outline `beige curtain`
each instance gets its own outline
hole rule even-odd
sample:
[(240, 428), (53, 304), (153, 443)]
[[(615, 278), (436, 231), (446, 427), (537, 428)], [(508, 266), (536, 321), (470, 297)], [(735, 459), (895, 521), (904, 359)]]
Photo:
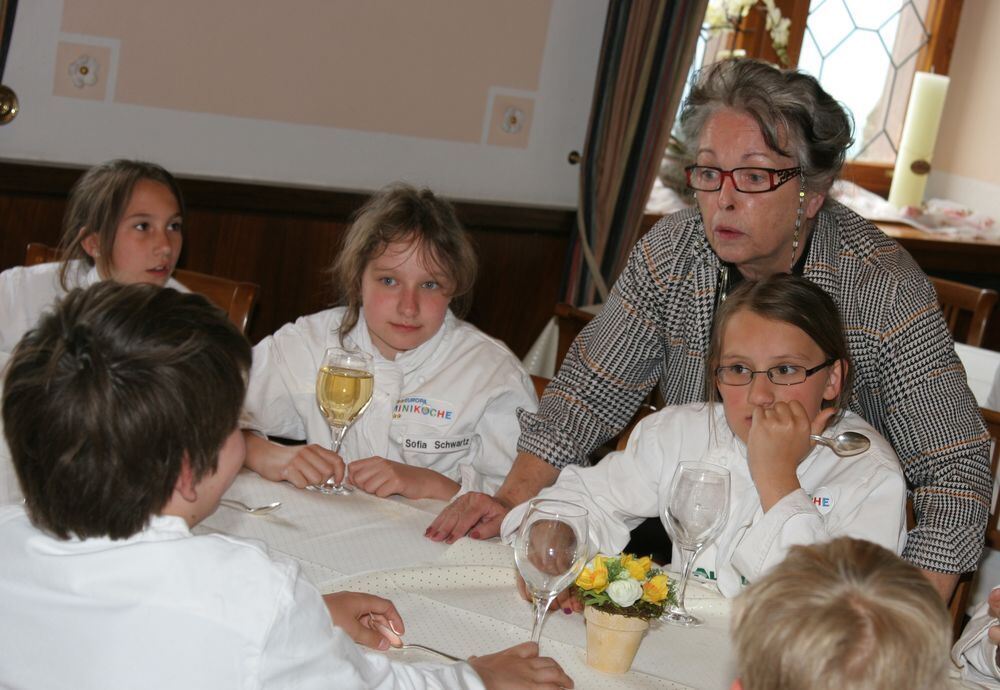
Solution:
[(566, 291), (566, 300), (579, 305), (605, 299), (609, 286), (621, 271), (629, 251), (638, 238), (642, 214), (672, 128), (708, 0), (610, 0), (587, 138), (581, 165), (578, 235)]

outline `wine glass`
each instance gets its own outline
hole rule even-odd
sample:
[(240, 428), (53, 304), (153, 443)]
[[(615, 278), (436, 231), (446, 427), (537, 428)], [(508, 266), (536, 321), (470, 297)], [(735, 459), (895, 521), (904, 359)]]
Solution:
[[(331, 428), (333, 438), (332, 451), (339, 452), (346, 430), (364, 411), (370, 402), (373, 391), (373, 372), (372, 357), (366, 353), (332, 347), (326, 350), (316, 379), (316, 397), (319, 408)], [(306, 488), (326, 494), (349, 494), (353, 490), (342, 483), (335, 484), (332, 477), (323, 484), (311, 485)]]
[(684, 557), (684, 562), (679, 593), (676, 604), (670, 605), (661, 618), (668, 623), (691, 627), (701, 625), (703, 621), (687, 612), (684, 605), (686, 589), (694, 562), (706, 545), (719, 535), (728, 517), (730, 497), (730, 472), (717, 465), (698, 462), (682, 462), (676, 469), (672, 479), (666, 506), (661, 508), (661, 519), (669, 535)]
[(588, 559), (588, 533), (586, 509), (566, 501), (547, 499), (533, 499), (529, 504), (515, 540), (515, 563), (533, 600), (535, 617), (532, 632), (531, 640), (537, 643), (540, 639), (543, 622), (549, 607), (557, 595), (577, 578)]

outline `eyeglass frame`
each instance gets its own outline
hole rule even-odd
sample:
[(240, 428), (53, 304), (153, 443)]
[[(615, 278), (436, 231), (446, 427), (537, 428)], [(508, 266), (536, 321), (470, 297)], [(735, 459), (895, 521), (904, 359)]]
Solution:
[[(712, 166), (694, 164), (684, 168), (688, 188), (695, 191), (708, 192), (713, 192), (721, 190), (726, 177), (729, 177), (736, 191), (747, 194), (755, 194), (772, 192), (790, 180), (794, 179), (802, 173), (801, 166), (783, 169), (777, 169), (754, 166), (743, 166), (727, 170)], [(753, 191), (746, 191), (739, 188), (733, 173), (748, 169), (768, 172), (771, 186), (767, 189)], [(704, 168), (718, 171), (720, 175), (718, 187), (711, 189), (698, 189), (691, 184), (692, 171), (697, 168)], [(774, 180), (777, 175), (777, 182)]]
[(741, 365), (733, 365), (717, 367), (714, 372), (716, 380), (720, 385), (735, 386), (739, 387), (751, 385), (754, 379), (757, 374), (766, 374), (769, 381), (774, 385), (787, 386), (800, 385), (808, 380), (809, 377), (825, 368), (830, 367), (839, 360), (835, 357), (831, 357), (822, 363), (814, 367), (805, 369), (805, 374), (802, 380), (791, 383), (782, 383), (774, 381), (771, 372), (774, 370), (784, 366), (799, 366), (783, 364), (775, 366), (765, 370), (749, 370), (750, 378), (746, 383), (726, 383), (720, 380), (720, 371)]

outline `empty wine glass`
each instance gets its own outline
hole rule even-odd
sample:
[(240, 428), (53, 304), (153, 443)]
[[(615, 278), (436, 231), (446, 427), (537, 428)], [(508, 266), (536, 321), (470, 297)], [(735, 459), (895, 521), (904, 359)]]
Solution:
[(533, 600), (535, 616), (531, 638), (534, 643), (539, 641), (545, 616), (551, 603), (559, 593), (575, 581), (588, 559), (588, 533), (586, 509), (569, 502), (549, 499), (535, 499), (530, 502), (515, 540), (515, 563)]
[(682, 462), (676, 469), (672, 479), (666, 505), (661, 507), (660, 516), (667, 532), (682, 554), (684, 561), (679, 593), (676, 604), (670, 605), (661, 618), (668, 623), (691, 627), (701, 625), (703, 621), (687, 612), (684, 604), (686, 589), (694, 562), (706, 545), (719, 535), (728, 517), (730, 497), (730, 472), (717, 465), (698, 462)]
[[(316, 398), (320, 409), (331, 429), (333, 438), (332, 451), (339, 452), (346, 430), (364, 411), (370, 402), (373, 390), (373, 368), (371, 356), (364, 352), (345, 350), (338, 348), (327, 348), (317, 376), (316, 387)], [(348, 494), (353, 490), (342, 483), (336, 484), (332, 477), (321, 485), (311, 485), (306, 488), (326, 494)]]

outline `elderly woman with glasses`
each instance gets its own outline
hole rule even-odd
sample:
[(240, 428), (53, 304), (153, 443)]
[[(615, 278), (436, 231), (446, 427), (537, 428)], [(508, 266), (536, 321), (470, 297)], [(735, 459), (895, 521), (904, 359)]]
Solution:
[(840, 309), (854, 366), (854, 391), (847, 405), (888, 438), (902, 462), (912, 493), (917, 525), (909, 533), (903, 556), (925, 571), (947, 601), (960, 573), (975, 569), (981, 554), (991, 489), (987, 436), (929, 281), (906, 251), (868, 222), (826, 196), (851, 144), (851, 121), (842, 108), (811, 76), (750, 60), (730, 60), (706, 68), (685, 103), (679, 122), (694, 158), (686, 173), (698, 207), (667, 216), (639, 241), (600, 314), (579, 334), (535, 414), (522, 413), (518, 460), (496, 498), (472, 493), (453, 503), (427, 530), (431, 538), (452, 540), (465, 533), (480, 537), (494, 535), (505, 512), (554, 481), (563, 466), (587, 464), (591, 451), (624, 428), (645, 396), (656, 386), (668, 406), (705, 400), (706, 359), (716, 307), (736, 283), (782, 273), (801, 275), (824, 288)]

